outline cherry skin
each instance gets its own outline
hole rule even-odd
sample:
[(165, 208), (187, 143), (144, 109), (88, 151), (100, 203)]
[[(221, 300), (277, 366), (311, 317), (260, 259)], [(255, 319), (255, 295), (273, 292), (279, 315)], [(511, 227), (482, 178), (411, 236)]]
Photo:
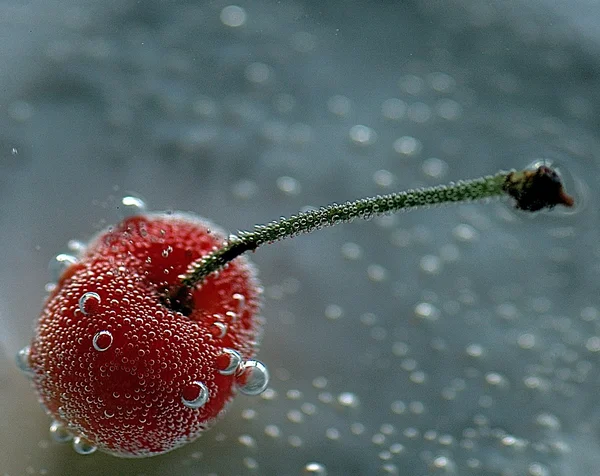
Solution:
[(239, 257), (219, 273), (210, 276), (190, 292), (185, 307), (178, 307), (165, 298), (165, 292), (175, 288), (190, 263), (223, 244), (226, 235), (209, 223), (188, 215), (147, 214), (126, 219), (116, 227), (97, 236), (82, 254), (79, 261), (66, 269), (46, 302), (30, 347), (29, 365), (33, 374), (33, 383), (42, 404), (56, 421), (104, 451), (120, 457), (141, 457), (161, 454), (194, 440), (222, 414), (246, 376), (239, 371), (245, 361), (255, 356), (264, 320), (259, 315), (261, 290), (254, 268), (245, 257)]

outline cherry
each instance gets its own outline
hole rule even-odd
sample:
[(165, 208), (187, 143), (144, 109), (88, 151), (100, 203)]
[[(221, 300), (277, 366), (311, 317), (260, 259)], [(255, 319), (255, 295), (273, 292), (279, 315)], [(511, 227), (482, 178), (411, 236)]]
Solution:
[(529, 212), (561, 205), (571, 207), (575, 201), (564, 192), (558, 173), (544, 165), (533, 171), (507, 172), (452, 184), (358, 200), (312, 210), (229, 237), (212, 225), (191, 215), (139, 214), (98, 235), (81, 253), (78, 260), (68, 255), (57, 255), (59, 278), (44, 307), (31, 346), (18, 352), (17, 363), (30, 378), (42, 404), (54, 419), (50, 432), (58, 442), (72, 439), (75, 450), (86, 455), (98, 448), (119, 457), (141, 457), (165, 453), (195, 439), (221, 416), (237, 390), (252, 396), (261, 393), (268, 384), (268, 371), (262, 363), (253, 359), (260, 339), (263, 321), (259, 314), (261, 289), (254, 268), (242, 255), (264, 244), (342, 222), (441, 203), (470, 201), (507, 195), (514, 199), (516, 207)]
[[(176, 285), (190, 263), (222, 244), (225, 238), (222, 232), (207, 222), (185, 215), (145, 215), (126, 219), (112, 230), (100, 234), (87, 248), (78, 261), (65, 270), (45, 306), (29, 354), (33, 383), (43, 404), (55, 421), (104, 451), (120, 456), (139, 457), (164, 453), (194, 439), (221, 415), (239, 387), (243, 390), (247, 377), (241, 372), (244, 362), (252, 361), (261, 334), (260, 287), (254, 269), (246, 259), (239, 259), (192, 291), (186, 313), (170, 308), (162, 293)], [(267, 383), (264, 378), (259, 385), (261, 391)]]

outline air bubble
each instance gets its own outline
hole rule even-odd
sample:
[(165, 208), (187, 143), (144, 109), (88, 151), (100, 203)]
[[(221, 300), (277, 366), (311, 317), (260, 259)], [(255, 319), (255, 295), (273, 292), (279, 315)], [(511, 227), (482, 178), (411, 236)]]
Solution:
[(295, 178), (287, 176), (282, 176), (277, 179), (276, 183), (279, 190), (287, 195), (298, 195), (301, 190), (301, 186), (299, 182)]
[(94, 335), (92, 343), (95, 350), (101, 352), (105, 351), (109, 349), (113, 342), (113, 335), (108, 331), (104, 330), (99, 332)]
[(235, 28), (244, 25), (247, 19), (247, 15), (245, 10), (239, 6), (233, 5), (229, 5), (222, 9), (220, 15), (220, 19), (223, 24), (227, 26)]
[(223, 375), (231, 375), (235, 373), (238, 369), (241, 363), (242, 359), (241, 355), (236, 351), (229, 348), (225, 348), (222, 353), (217, 359), (217, 365), (219, 373)]
[(358, 407), (360, 403), (358, 397), (354, 393), (348, 392), (344, 392), (338, 395), (338, 402), (341, 406), (346, 407), (354, 408)]
[(73, 439), (73, 449), (79, 454), (84, 455), (88, 455), (94, 453), (98, 448), (89, 441), (81, 436), (78, 436)]
[(243, 313), (246, 307), (246, 301), (245, 296), (239, 293), (235, 293), (232, 297), (236, 304), (236, 309), (235, 311), (238, 315)]
[(76, 240), (74, 239), (69, 241), (67, 244), (68, 249), (74, 253), (78, 255), (80, 255), (85, 252), (86, 248), (86, 244), (82, 241)]
[(78, 261), (76, 257), (69, 254), (62, 253), (55, 256), (50, 262), (48, 267), (50, 275), (50, 279), (53, 281), (58, 281), (66, 269), (72, 265), (77, 263)]
[(422, 166), (422, 170), (424, 174), (431, 178), (435, 179), (439, 179), (443, 178), (446, 174), (448, 170), (448, 166), (446, 162), (438, 158), (433, 157), (427, 159), (423, 161)]
[(119, 207), (120, 215), (124, 218), (128, 217), (141, 215), (147, 211), (147, 207), (145, 202), (140, 198), (136, 196), (132, 195), (128, 195), (121, 199), (121, 203)]
[(184, 405), (190, 408), (195, 409), (199, 408), (203, 406), (207, 403), (209, 397), (209, 393), (208, 389), (205, 384), (199, 381), (194, 381), (183, 389), (181, 398)]
[(303, 474), (308, 475), (326, 476), (327, 472), (326, 468), (323, 464), (316, 462), (311, 462), (307, 464), (306, 464), (303, 470)]
[(94, 292), (86, 292), (80, 297), (78, 305), (80, 310), (84, 315), (88, 315), (96, 313), (101, 300), (100, 296)]
[(34, 375), (33, 371), (30, 366), (29, 362), (30, 350), (30, 346), (26, 346), (18, 351), (15, 358), (17, 366), (21, 372), (25, 375), (30, 378)]
[(213, 337), (219, 339), (223, 338), (227, 334), (228, 328), (227, 324), (226, 324), (222, 322), (215, 322), (211, 324), (210, 328), (210, 332)]
[(262, 362), (255, 360), (246, 360), (241, 365), (238, 379), (240, 382), (238, 388), (240, 392), (246, 395), (253, 396), (261, 394), (266, 388), (269, 382), (269, 374), (266, 366)]
[(364, 146), (368, 146), (372, 144), (376, 141), (376, 135), (375, 131), (371, 128), (367, 126), (358, 124), (352, 127), (349, 132), (349, 138), (352, 144), (363, 147)]
[(52, 440), (58, 443), (65, 443), (71, 441), (73, 438), (73, 436), (67, 429), (63, 424), (58, 421), (54, 420), (50, 426), (49, 433)]

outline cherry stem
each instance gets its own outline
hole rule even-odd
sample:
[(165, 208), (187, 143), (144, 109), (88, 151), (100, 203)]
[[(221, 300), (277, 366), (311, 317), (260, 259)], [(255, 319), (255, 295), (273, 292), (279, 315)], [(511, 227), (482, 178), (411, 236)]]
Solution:
[(193, 288), (202, 283), (207, 276), (222, 269), (231, 261), (243, 253), (256, 250), (259, 246), (340, 223), (349, 222), (357, 218), (363, 219), (445, 203), (460, 203), (486, 199), (494, 197), (508, 196), (514, 198), (516, 208), (527, 211), (537, 211), (543, 209), (550, 209), (559, 204), (569, 207), (573, 206), (574, 200), (565, 192), (559, 176), (554, 170), (546, 166), (542, 166), (534, 170), (500, 172), (494, 175), (437, 186), (382, 195), (339, 204), (334, 204), (314, 210), (307, 211), (263, 225), (256, 225), (253, 231), (240, 231), (237, 236), (232, 235), (222, 247), (193, 262), (185, 275), (180, 276), (182, 287), (176, 290), (171, 296), (179, 294)]

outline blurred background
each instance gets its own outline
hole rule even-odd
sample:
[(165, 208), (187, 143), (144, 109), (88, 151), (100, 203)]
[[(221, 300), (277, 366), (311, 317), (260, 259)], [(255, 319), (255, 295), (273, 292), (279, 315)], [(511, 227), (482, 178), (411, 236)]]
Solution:
[[(597, 399), (600, 370), (599, 246), (597, 201), (600, 77), (600, 8), (596, 2), (440, 0), (373, 1), (228, 1), (12, 0), (0, 2), (0, 393), (0, 475), (303, 475), (600, 475), (600, 414)], [(266, 329), (260, 355), (272, 374), (270, 387), (261, 397), (238, 397), (225, 418), (196, 442), (167, 455), (143, 460), (122, 460), (98, 453), (85, 457), (49, 439), (49, 421), (14, 362), (15, 352), (29, 342), (49, 278), (47, 263), (73, 239), (85, 240), (120, 218), (120, 198), (133, 194), (144, 199), (151, 210), (190, 210), (234, 232), (311, 206), (482, 175), (546, 160), (558, 168), (578, 203), (576, 209), (526, 216), (503, 202), (441, 208), (345, 225), (263, 248), (253, 255), (265, 288)]]

